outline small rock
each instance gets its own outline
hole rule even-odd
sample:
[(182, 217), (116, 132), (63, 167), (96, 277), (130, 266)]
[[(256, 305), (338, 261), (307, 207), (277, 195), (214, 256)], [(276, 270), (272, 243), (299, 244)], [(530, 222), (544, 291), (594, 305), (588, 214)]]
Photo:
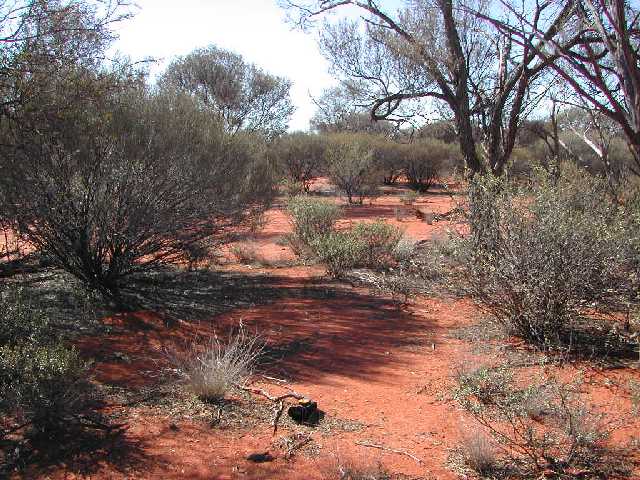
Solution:
[(265, 453), (256, 453), (250, 454), (247, 458), (247, 460), (256, 463), (261, 463), (270, 462), (274, 460), (274, 457), (267, 452), (263, 452)]

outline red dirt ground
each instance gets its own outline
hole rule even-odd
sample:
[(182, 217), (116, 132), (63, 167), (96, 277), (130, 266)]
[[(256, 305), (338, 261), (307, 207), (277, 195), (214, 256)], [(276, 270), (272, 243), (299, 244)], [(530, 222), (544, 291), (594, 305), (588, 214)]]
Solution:
[[(447, 468), (447, 458), (465, 431), (475, 428), (448, 394), (452, 371), (456, 366), (485, 360), (472, 352), (473, 344), (449, 337), (450, 330), (475, 323), (479, 316), (470, 302), (435, 298), (421, 298), (402, 312), (388, 302), (363, 290), (344, 286), (337, 296), (307, 295), (324, 272), (319, 266), (272, 268), (241, 266), (229, 259), (224, 270), (270, 274), (285, 292), (279, 301), (236, 309), (197, 324), (175, 322), (168, 324), (155, 312), (141, 312), (104, 318), (104, 322), (117, 327), (111, 335), (79, 341), (81, 351), (98, 359), (93, 372), (98, 383), (135, 387), (149, 384), (149, 376), (163, 361), (162, 347), (197, 332), (219, 329), (242, 322), (248, 327), (260, 330), (270, 345), (302, 344), (306, 347), (275, 365), (272, 375), (293, 379), (290, 387), (317, 400), (326, 417), (355, 421), (363, 426), (357, 431), (313, 431), (313, 438), (320, 448), (317, 460), (298, 454), (288, 460), (271, 444), (280, 437), (294, 432), (282, 427), (274, 437), (268, 424), (249, 431), (219, 430), (197, 421), (177, 421), (144, 407), (124, 408), (112, 406), (106, 410), (120, 413), (129, 426), (118, 443), (87, 458), (26, 473), (33, 478), (152, 479), (319, 479), (322, 465), (333, 451), (342, 455), (379, 460), (389, 471), (415, 478), (446, 480), (460, 478)], [(631, 407), (626, 386), (631, 378), (640, 381), (638, 370), (600, 371), (587, 365), (565, 366), (567, 377), (585, 371), (585, 394), (607, 412), (629, 412)], [(410, 215), (398, 223), (394, 209), (400, 206), (398, 196), (384, 195), (370, 205), (347, 207), (345, 219), (355, 221), (383, 218), (403, 228), (408, 236), (422, 241), (455, 226), (443, 221), (429, 225)], [(278, 207), (268, 212), (265, 228), (252, 239), (264, 259), (275, 261), (291, 260), (292, 252), (275, 242), (291, 228), (285, 214)], [(421, 196), (418, 207), (437, 213), (447, 212), (453, 204), (449, 196), (435, 192)], [(640, 432), (640, 423), (636, 420), (618, 431), (613, 440), (619, 443)], [(407, 456), (356, 445), (356, 441), (366, 441), (411, 453), (420, 463)], [(276, 460), (256, 465), (246, 460), (247, 454), (269, 451)], [(128, 355), (132, 363), (119, 362), (112, 359), (113, 351)], [(273, 393), (284, 391), (276, 385), (267, 383), (260, 385)]]

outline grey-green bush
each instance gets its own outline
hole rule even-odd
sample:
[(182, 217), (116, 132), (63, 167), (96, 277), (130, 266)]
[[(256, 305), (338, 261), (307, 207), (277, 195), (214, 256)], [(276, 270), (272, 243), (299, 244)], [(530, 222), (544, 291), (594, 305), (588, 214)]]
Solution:
[(311, 244), (314, 252), (319, 260), (324, 264), (329, 275), (336, 278), (341, 276), (347, 271), (359, 265), (361, 258), (365, 255), (366, 246), (367, 245), (349, 231), (342, 232), (330, 232), (316, 238)]
[(401, 232), (397, 228), (382, 221), (378, 221), (371, 223), (366, 222), (357, 223), (351, 228), (343, 231), (331, 232), (319, 236), (310, 244), (317, 258), (326, 266), (328, 274), (334, 277), (339, 277), (345, 274), (348, 270), (359, 267), (377, 269), (384, 268), (395, 263), (394, 251), (402, 236)]
[(351, 234), (358, 241), (364, 243), (364, 249), (360, 258), (356, 259), (357, 263), (361, 266), (371, 268), (377, 268), (386, 266), (394, 262), (394, 253), (396, 248), (402, 237), (402, 232), (394, 226), (387, 223), (382, 220), (372, 222), (360, 222), (355, 224), (351, 230)]
[(336, 134), (330, 136), (326, 151), (326, 166), (329, 177), (333, 183), (347, 198), (349, 204), (357, 202), (362, 204), (365, 197), (373, 197), (377, 195), (379, 185), (383, 180), (375, 161), (370, 137), (361, 135), (349, 134)]
[(628, 280), (623, 268), (625, 254), (622, 224), (615, 208), (608, 198), (602, 181), (580, 171), (573, 171), (564, 175), (556, 182), (549, 181), (541, 175), (532, 186), (525, 188), (513, 186), (500, 179), (484, 177), (475, 179), (470, 188), (470, 220), (471, 234), (457, 240), (449, 252), (456, 259), (460, 272), (458, 279), (464, 291), (474, 299), (479, 306), (514, 333), (540, 346), (563, 343), (563, 335), (573, 321), (581, 318), (586, 308), (612, 306), (627, 286)]
[(300, 132), (294, 132), (278, 139), (270, 146), (269, 153), (272, 163), (286, 179), (290, 191), (299, 189), (308, 194), (312, 181), (321, 173), (324, 162), (325, 141), (322, 136)]
[(30, 421), (35, 429), (46, 430), (64, 425), (83, 406), (86, 399), (83, 394), (86, 389), (86, 363), (80, 359), (76, 350), (65, 346), (47, 317), (34, 305), (29, 302), (26, 294), (18, 290), (7, 290), (0, 293), (0, 392), (0, 412), (4, 415), (21, 417)]
[(309, 253), (310, 245), (319, 237), (332, 231), (336, 222), (339, 218), (341, 214), (341, 208), (337, 205), (328, 201), (322, 200), (305, 195), (301, 195), (290, 198), (287, 205), (288, 212), (291, 217), (293, 225), (293, 234), (290, 243), (297, 255)]

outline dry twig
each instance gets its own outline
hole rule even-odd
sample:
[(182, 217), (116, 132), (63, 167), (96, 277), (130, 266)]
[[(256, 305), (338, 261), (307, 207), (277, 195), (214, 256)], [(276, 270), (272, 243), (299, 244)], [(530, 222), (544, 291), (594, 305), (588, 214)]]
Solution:
[(262, 389), (244, 386), (239, 386), (239, 389), (262, 396), (277, 404), (274, 417), (273, 424), (274, 430), (273, 435), (277, 432), (278, 423), (284, 410), (285, 404), (284, 400), (291, 398), (299, 400), (306, 398), (306, 397), (293, 391), (279, 396), (273, 396), (264, 390)]
[(389, 452), (404, 455), (409, 457), (416, 461), (417, 463), (422, 464), (422, 460), (407, 451), (396, 449), (391, 448), (386, 446), (365, 441), (359, 441), (355, 443), (357, 445), (372, 448), (378, 449)]

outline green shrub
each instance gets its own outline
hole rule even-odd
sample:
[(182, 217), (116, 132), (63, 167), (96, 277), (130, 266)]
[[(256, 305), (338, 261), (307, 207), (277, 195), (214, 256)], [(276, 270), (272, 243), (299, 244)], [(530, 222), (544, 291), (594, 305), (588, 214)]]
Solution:
[(403, 193), (400, 200), (402, 204), (408, 205), (412, 205), (418, 200), (419, 196), (419, 195), (416, 191), (410, 190)]
[(29, 302), (21, 291), (8, 291), (0, 294), (0, 389), (3, 393), (0, 397), (0, 412), (9, 416), (18, 416), (30, 420), (36, 429), (47, 430), (64, 424), (83, 406), (85, 399), (83, 392), (85, 386), (86, 365), (79, 357), (75, 349), (66, 347), (46, 316)]
[(335, 204), (303, 195), (292, 197), (289, 201), (287, 207), (293, 223), (293, 237), (291, 244), (297, 254), (302, 254), (319, 237), (333, 230), (335, 224), (341, 214), (341, 208)]
[(274, 165), (285, 178), (288, 191), (298, 193), (303, 192), (308, 193), (312, 182), (320, 173), (323, 168), (325, 144), (324, 138), (318, 135), (299, 132), (295, 132), (286, 135), (275, 141), (268, 152)]
[(360, 265), (361, 261), (365, 254), (367, 248), (365, 243), (354, 235), (350, 230), (343, 232), (331, 232), (318, 237), (312, 244), (313, 250), (320, 261), (326, 266), (328, 274), (335, 278), (342, 276), (347, 271)]
[(401, 232), (397, 228), (382, 221), (377, 221), (372, 223), (366, 222), (357, 223), (350, 229), (343, 231), (326, 233), (317, 237), (311, 244), (312, 250), (317, 257), (327, 268), (327, 272), (333, 277), (339, 277), (351, 269), (359, 267), (377, 269), (386, 267), (394, 263), (394, 251), (402, 236)]
[(22, 417), (31, 419), (34, 425), (40, 429), (49, 429), (63, 424), (69, 415), (73, 415), (83, 403), (84, 399), (78, 395), (78, 388), (83, 381), (86, 373), (85, 363), (80, 359), (76, 351), (58, 343), (46, 345), (35, 345), (27, 343), (16, 346), (0, 346), (0, 388), (4, 393), (0, 405), (0, 409), (11, 415), (17, 413)]
[(494, 178), (476, 178), (470, 188), (470, 220), (471, 234), (459, 239), (449, 251), (455, 258), (460, 269), (459, 280), (464, 292), (472, 297), (480, 307), (515, 334), (538, 345), (562, 344), (568, 326), (582, 317), (586, 307), (605, 307), (615, 305), (628, 281), (622, 270), (624, 255), (621, 221), (608, 197), (602, 181), (580, 172), (573, 172), (572, 176), (564, 176), (554, 183), (542, 177), (532, 186), (523, 189)]
[(360, 267), (375, 268), (386, 266), (393, 262), (394, 252), (402, 237), (402, 232), (396, 227), (381, 220), (373, 222), (362, 222), (358, 223), (352, 228), (351, 233), (357, 241), (362, 242), (365, 246), (362, 255), (357, 261)]

